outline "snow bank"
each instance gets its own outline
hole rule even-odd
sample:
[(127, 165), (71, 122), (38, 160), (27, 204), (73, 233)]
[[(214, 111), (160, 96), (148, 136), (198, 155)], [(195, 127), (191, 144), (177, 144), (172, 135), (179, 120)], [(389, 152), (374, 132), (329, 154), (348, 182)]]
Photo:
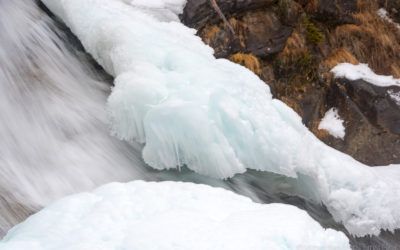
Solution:
[(26, 250), (45, 249), (197, 249), (344, 249), (350, 249), (348, 240), (344, 234), (330, 229), (325, 230), (305, 212), (293, 206), (278, 204), (261, 205), (253, 202), (249, 199), (225, 190), (202, 185), (175, 182), (149, 183), (137, 181), (126, 184), (110, 184), (102, 187), (91, 193), (84, 193), (65, 198), (48, 207), (11, 230), (0, 244), (0, 249)]
[(323, 129), (328, 131), (330, 135), (334, 136), (336, 138), (344, 139), (345, 135), (345, 128), (343, 124), (344, 122), (340, 117), (336, 108), (331, 108), (331, 109), (327, 111), (324, 117), (321, 121), (318, 127), (319, 131)]
[(377, 86), (384, 87), (396, 86), (400, 86), (400, 79), (396, 79), (391, 76), (385, 76), (376, 74), (369, 68), (367, 64), (361, 64), (355, 65), (348, 63), (340, 63), (330, 71), (335, 75), (336, 78), (346, 78), (350, 80), (357, 80), (361, 79), (370, 83)]
[(185, 165), (193, 171), (218, 178), (228, 178), (249, 168), (295, 177), (299, 174), (310, 177), (310, 184), (337, 221), (342, 222), (351, 233), (358, 235), (379, 234), (381, 228), (391, 230), (400, 227), (400, 181), (390, 182), (366, 166), (320, 142), (302, 123), (300, 117), (281, 101), (272, 99), (268, 86), (247, 69), (223, 59), (215, 59), (211, 48), (203, 44), (200, 38), (195, 36), (196, 31), (176, 22), (177, 18), (162, 13), (177, 13), (175, 6), (183, 6), (184, 1), (156, 1), (162, 3), (174, 3), (172, 10), (169, 5), (158, 5), (154, 8), (144, 1), (111, 0), (44, 0), (48, 7), (66, 22), (71, 29), (81, 40), (87, 51), (111, 74), (115, 76), (115, 86), (108, 102), (113, 133), (120, 138), (130, 141), (135, 140), (145, 144), (143, 155), (145, 162), (157, 169), (169, 169)]

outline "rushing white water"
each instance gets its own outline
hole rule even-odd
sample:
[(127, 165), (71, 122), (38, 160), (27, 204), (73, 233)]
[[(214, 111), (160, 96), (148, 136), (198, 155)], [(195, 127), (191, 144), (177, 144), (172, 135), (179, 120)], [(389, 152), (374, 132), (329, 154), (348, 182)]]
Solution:
[(70, 51), (61, 40), (51, 19), (38, 8), (35, 2), (28, 0), (0, 1), (0, 146), (0, 235), (11, 226), (23, 219), (32, 211), (68, 194), (89, 190), (107, 182), (132, 180), (144, 175), (141, 171), (142, 162), (139, 154), (130, 146), (109, 136), (105, 107), (106, 99), (110, 91), (110, 85), (95, 78), (98, 78), (83, 57), (79, 58)]

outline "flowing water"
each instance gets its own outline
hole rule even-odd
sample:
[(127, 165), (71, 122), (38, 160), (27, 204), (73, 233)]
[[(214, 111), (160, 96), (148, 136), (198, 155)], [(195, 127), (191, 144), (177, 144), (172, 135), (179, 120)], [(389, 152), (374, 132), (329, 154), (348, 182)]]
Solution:
[[(0, 121), (0, 174), (1, 178), (0, 187), (1, 196), (0, 205), (5, 208), (0, 213), (1, 230), (5, 230), (10, 226), (30, 213), (56, 199), (69, 194), (91, 189), (111, 181), (126, 181), (143, 177), (143, 165), (139, 151), (109, 136), (105, 108), (106, 99), (109, 94), (111, 85), (106, 81), (107, 76), (96, 71), (89, 62), (86, 56), (66, 43), (66, 36), (42, 10), (33, 1), (26, 0), (0, 1)], [(16, 218), (8, 212), (15, 214)]]
[[(32, 0), (18, 0), (12, 1), (0, 0), (0, 168), (0, 237), (4, 236), (8, 229), (56, 199), (71, 194), (90, 190), (103, 184), (116, 181), (124, 182), (139, 179), (151, 181), (171, 180), (204, 183), (229, 189), (263, 203), (278, 202), (296, 205), (305, 210), (322, 225), (346, 232), (342, 225), (334, 222), (327, 209), (311, 200), (319, 200), (311, 190), (310, 180), (303, 175), (299, 180), (272, 174), (251, 171), (226, 181), (217, 180), (201, 176), (185, 169), (178, 171), (156, 171), (146, 166), (141, 157), (141, 146), (122, 142), (110, 136), (107, 122), (106, 101), (111, 89), (112, 80), (83, 50), (79, 42), (65, 26), (51, 18), (43, 6)], [(400, 241), (400, 232), (395, 234), (382, 233), (380, 237), (365, 237), (359, 240), (348, 235), (354, 248), (361, 249), (371, 246), (377, 249), (396, 248)]]

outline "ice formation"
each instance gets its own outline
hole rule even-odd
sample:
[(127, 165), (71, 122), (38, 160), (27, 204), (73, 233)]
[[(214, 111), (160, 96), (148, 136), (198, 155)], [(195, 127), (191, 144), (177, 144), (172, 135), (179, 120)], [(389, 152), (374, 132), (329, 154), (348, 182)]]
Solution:
[(336, 108), (331, 108), (331, 109), (327, 111), (324, 117), (321, 121), (318, 127), (319, 131), (323, 129), (328, 131), (330, 135), (334, 136), (336, 138), (344, 139), (345, 135), (345, 128), (343, 124), (344, 122), (340, 117)]
[[(193, 171), (218, 178), (228, 178), (249, 168), (295, 177), (299, 174), (310, 177), (310, 185), (338, 222), (342, 222), (351, 233), (360, 236), (379, 233), (381, 229), (393, 230), (400, 227), (400, 181), (387, 182), (383, 175), (356, 161), (352, 158), (323, 144), (303, 125), (299, 116), (281, 101), (273, 99), (268, 86), (249, 70), (223, 59), (215, 59), (211, 48), (203, 44), (200, 38), (195, 36), (196, 31), (178, 23), (176, 13), (184, 7), (185, 0), (156, 1), (155, 7), (152, 1), (102, 0), (43, 0), (45, 4), (65, 22), (80, 39), (86, 49), (115, 79), (115, 86), (108, 102), (113, 133), (121, 139), (144, 143), (143, 158), (148, 164), (157, 169), (169, 169), (185, 165)], [(398, 80), (388, 77), (381, 81), (397, 84)], [(362, 65), (353, 67), (366, 67)]]
[(370, 83), (377, 86), (384, 87), (396, 86), (400, 86), (400, 79), (393, 78), (393, 76), (385, 76), (376, 74), (371, 70), (367, 64), (361, 64), (355, 65), (348, 63), (340, 63), (330, 71), (334, 74), (336, 78), (346, 78), (350, 80), (357, 80), (361, 79)]
[(91, 193), (83, 193), (62, 199), (12, 229), (0, 244), (0, 249), (26, 250), (45, 249), (197, 249), (343, 249), (350, 249), (348, 240), (344, 234), (330, 229), (325, 230), (305, 212), (293, 206), (278, 204), (265, 205), (254, 203), (249, 199), (220, 188), (214, 188), (204, 185), (174, 182), (149, 183), (137, 181), (125, 184), (115, 183), (104, 186)]

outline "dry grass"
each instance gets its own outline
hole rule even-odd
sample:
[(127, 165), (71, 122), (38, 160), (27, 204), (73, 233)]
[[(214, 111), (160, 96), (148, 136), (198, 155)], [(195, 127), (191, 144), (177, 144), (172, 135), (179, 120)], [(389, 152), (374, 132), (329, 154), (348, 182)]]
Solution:
[(363, 63), (368, 63), (371, 68), (378, 74), (393, 75), (396, 77), (400, 77), (400, 32), (390, 23), (377, 15), (378, 5), (373, 0), (359, 0), (358, 5), (361, 11), (353, 15), (359, 23), (359, 25), (348, 24), (337, 27), (335, 31), (330, 36), (330, 41), (335, 48), (340, 48), (347, 51), (359, 61)]
[(203, 40), (206, 44), (211, 44), (211, 43), (215, 38), (220, 31), (220, 28), (218, 26), (214, 25), (213, 26), (207, 27), (203, 30), (201, 36)]
[(321, 121), (317, 121), (313, 122), (313, 123), (311, 127), (311, 131), (320, 139), (322, 139), (330, 136), (329, 131), (328, 131), (324, 129), (318, 129), (319, 125)]
[(285, 46), (284, 50), (280, 53), (280, 57), (283, 63), (284, 64), (289, 63), (287, 62), (293, 61), (300, 56), (306, 52), (307, 50), (305, 43), (305, 39), (304, 36), (299, 33), (296, 28), (292, 33), (292, 34), (288, 39)]
[(330, 54), (328, 58), (324, 60), (324, 64), (325, 62), (328, 66), (330, 70), (331, 69), (337, 65), (341, 63), (347, 62), (353, 64), (359, 64), (358, 60), (350, 53), (345, 49), (338, 49), (336, 50)]
[(253, 55), (249, 54), (238, 53), (233, 55), (228, 59), (231, 60), (231, 61), (246, 67), (247, 68), (254, 72), (255, 74), (260, 75), (261, 73), (261, 67), (258, 58)]
[(244, 48), (246, 47), (245, 42), (246, 30), (247, 32), (248, 27), (246, 23), (241, 21), (233, 17), (229, 19), (229, 21), (235, 31), (235, 39), (238, 39), (240, 43), (240, 45)]
[(301, 100), (302, 96), (300, 95), (297, 96), (293, 98), (289, 98), (284, 96), (279, 97), (281, 98), (279, 99), (301, 116), (303, 116), (303, 113), (301, 107), (300, 108), (298, 100)]
[[(220, 32), (224, 30), (227, 32), (228, 28), (225, 23), (220, 23), (218, 24), (204, 27), (200, 32), (200, 34), (199, 34), (202, 38), (204, 42), (212, 47), (216, 44), (212, 44), (215, 42), (219, 39), (223, 39), (222, 43), (226, 44), (229, 43), (229, 39), (231, 39), (230, 35), (225, 34)], [(244, 48), (246, 47), (245, 42), (245, 35), (247, 28), (247, 24), (235, 18), (230, 18), (229, 21), (232, 27), (235, 32), (235, 36), (234, 39), (237, 39), (240, 43), (240, 45)]]

